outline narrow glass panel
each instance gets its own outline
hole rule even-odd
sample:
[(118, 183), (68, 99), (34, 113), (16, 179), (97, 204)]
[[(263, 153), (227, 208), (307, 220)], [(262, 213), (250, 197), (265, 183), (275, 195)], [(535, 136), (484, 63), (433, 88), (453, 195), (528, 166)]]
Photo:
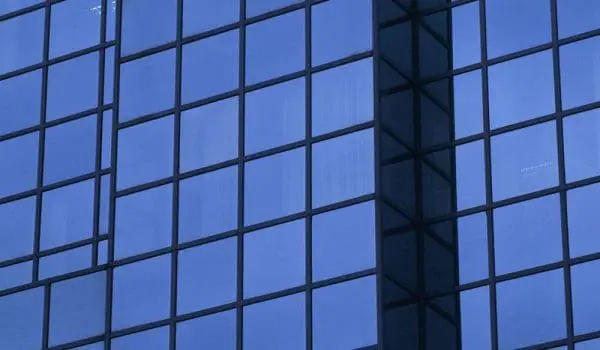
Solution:
[(0, 159), (3, 159), (0, 163), (0, 197), (11, 195), (35, 188), (37, 180), (38, 142), (38, 132), (34, 132), (20, 137), (0, 142)]
[(594, 176), (600, 175), (600, 109), (593, 110), (573, 115), (563, 120), (564, 126), (564, 144), (566, 175), (567, 182), (580, 180)]
[(80, 270), (91, 267), (92, 248), (90, 244), (86, 246), (72, 249), (40, 258), (39, 265), (39, 278), (40, 280)]
[(106, 19), (106, 41), (110, 41), (115, 40), (116, 28), (116, 18), (117, 0), (107, 0)]
[(232, 23), (239, 21), (240, 17), (240, 0), (221, 0), (217, 1), (211, 0), (196, 0), (192, 1), (188, 0), (183, 2), (183, 35), (186, 36), (207, 31), (213, 29)]
[(236, 350), (236, 310), (227, 311), (191, 320), (178, 323), (176, 327), (177, 333), (177, 350), (217, 349), (224, 350)]
[(98, 243), (98, 256), (97, 263), (98, 265), (102, 265), (108, 263), (108, 240), (103, 240)]
[(24, 199), (19, 200), (0, 205), (0, 243), (0, 261), (15, 258), (33, 253), (33, 249), (35, 225), (36, 197), (29, 197)]
[(586, 255), (600, 251), (600, 235), (596, 234), (600, 231), (600, 223), (597, 210), (600, 206), (600, 184), (596, 184), (574, 189), (567, 192), (567, 200), (569, 236), (570, 256), (575, 257)]
[(578, 34), (596, 29), (600, 27), (600, 3), (595, 0), (558, 0), (557, 4), (558, 20), (558, 30), (559, 38), (562, 38)]
[(26, 262), (0, 268), (0, 290), (8, 289), (14, 287), (25, 284), (31, 283), (32, 275), (32, 270), (33, 264), (31, 260)]
[(259, 15), (263, 13), (278, 9), (290, 5), (297, 3), (303, 2), (303, 0), (246, 0), (246, 16), (247, 18)]
[(37, 70), (32, 72), (26, 73), (6, 80), (0, 81), (0, 111), (0, 134), (4, 134), (12, 132), (36, 125), (40, 122), (41, 98), (41, 88), (42, 70)]
[(485, 170), (484, 147), (484, 142), (481, 140), (462, 145), (456, 147), (456, 181), (457, 209), (460, 210), (486, 204)]
[(114, 64), (115, 56), (115, 49), (113, 45), (105, 50), (104, 73), (104, 104), (108, 104), (113, 102), (114, 88), (114, 82), (115, 62)]
[(488, 286), (460, 293), (460, 304), (461, 344), (461, 350), (478, 350), (491, 348), (491, 334), (489, 292)]
[[(2, 74), (41, 62), (43, 58), (44, 38), (44, 10), (38, 10), (33, 12), (6, 20), (0, 22), (0, 50), (3, 54), (0, 57), (0, 74)], [(6, 1), (2, 1), (0, 7), (4, 7)]]
[(176, 35), (177, 13), (177, 0), (153, 0), (151, 5), (145, 0), (127, 0), (121, 2), (123, 7), (122, 12), (122, 56), (127, 55), (162, 44), (175, 41)]
[(453, 65), (454, 69), (480, 62), (481, 58), (480, 25), (479, 1), (475, 2), (453, 8), (451, 13), (452, 19), (452, 43)]
[(487, 218), (485, 213), (481, 213), (460, 218), (458, 218), (458, 236), (459, 270), (460, 284), (464, 284), (487, 278), (489, 274), (488, 272), (487, 225)]
[(483, 113), (482, 90), (482, 83), (481, 70), (476, 70), (470, 72), (458, 75), (453, 78), (454, 98), (454, 110), (455, 140), (460, 138), (483, 132)]
[(102, 113), (102, 124), (101, 165), (101, 169), (111, 168), (112, 148), (112, 138), (113, 114), (112, 110), (109, 110)]
[(571, 269), (572, 282), (574, 330), (576, 335), (587, 333), (594, 332), (600, 329), (600, 321), (597, 314), (600, 314), (600, 305), (597, 301), (600, 294), (600, 281), (597, 277), (600, 270), (600, 261), (596, 260), (588, 263), (574, 265)]
[(98, 230), (99, 234), (105, 234), (109, 233), (109, 220), (110, 198), (110, 180), (111, 175), (106, 175), (101, 177), (100, 199), (99, 214), (99, 228)]
[(49, 51), (50, 59), (67, 54), (71, 52), (81, 50), (99, 44), (100, 38), (101, 14), (102, 0), (70, 0), (55, 4), (51, 8), (50, 42)]
[(135, 349), (154, 350), (165, 350), (169, 349), (169, 329), (168, 325), (163, 327), (154, 329), (116, 338), (111, 341), (111, 350), (131, 350)]
[(18, 293), (0, 297), (0, 339), (2, 339), (2, 344), (10, 349), (40, 349), (42, 343), (44, 306), (44, 288), (31, 289)]
[(600, 66), (598, 63), (598, 57), (600, 53), (600, 37), (593, 37), (566, 45), (560, 47), (561, 96), (563, 109), (567, 109), (590, 103), (595, 102), (600, 100)]

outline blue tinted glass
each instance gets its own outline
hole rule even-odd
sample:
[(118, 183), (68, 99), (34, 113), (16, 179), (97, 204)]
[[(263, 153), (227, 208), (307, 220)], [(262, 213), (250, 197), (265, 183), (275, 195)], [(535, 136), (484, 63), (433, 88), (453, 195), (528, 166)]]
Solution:
[(127, 336), (116, 338), (111, 341), (111, 350), (130, 350), (134, 349), (155, 350), (164, 350), (169, 349), (169, 329), (168, 325), (163, 327), (159, 328), (132, 334)]
[(40, 122), (41, 90), (41, 85), (42, 71), (39, 70), (17, 76), (6, 80), (0, 81), (0, 111), (0, 134), (5, 134), (36, 125)]
[(480, 62), (481, 56), (479, 2), (476, 2), (453, 8), (451, 13), (452, 19), (452, 43), (453, 67), (458, 68)]
[(557, 154), (555, 123), (549, 122), (492, 137), (491, 143), (493, 192), (495, 201), (544, 189), (558, 184)]
[(147, 0), (126, 0), (122, 2), (122, 42), (121, 55), (126, 55), (175, 40), (176, 34), (177, 10), (177, 0), (153, 0), (151, 5)]
[(246, 95), (245, 108), (245, 154), (250, 154), (301, 140), (305, 137), (305, 127), (306, 109), (305, 82), (304, 77), (251, 92)]
[(112, 130), (113, 122), (112, 124), (113, 115), (112, 110), (102, 112), (102, 126), (101, 165), (102, 169), (110, 168), (111, 166), (112, 137)]
[(348, 282), (336, 284), (331, 286), (317, 289), (313, 291), (313, 346), (314, 350), (343, 349), (355, 349), (375, 345), (377, 340), (376, 284), (374, 275)]
[(116, 204), (114, 259), (118, 259), (170, 246), (171, 242), (172, 216), (172, 184), (167, 184), (159, 187), (118, 198)]
[(558, 0), (557, 4), (559, 37), (562, 38), (573, 35), (596, 29), (600, 27), (600, 3), (595, 0)]
[(38, 133), (37, 132), (9, 140), (0, 142), (0, 159), (3, 159), (0, 163), (0, 197), (2, 197), (32, 189), (36, 186), (37, 176), (38, 140)]
[(115, 50), (113, 45), (105, 50), (104, 73), (104, 104), (112, 103), (113, 99), (114, 89), (114, 76), (115, 66), (114, 62), (115, 56)]
[(244, 297), (249, 298), (305, 284), (305, 223), (303, 219), (248, 233), (244, 237)]
[(600, 305), (597, 301), (600, 294), (600, 281), (597, 277), (600, 269), (600, 261), (594, 261), (589, 263), (579, 264), (572, 267), (572, 285), (573, 311), (575, 334), (582, 334), (596, 331), (600, 329), (600, 320), (597, 315), (600, 314)]
[[(31, 13), (0, 22), (0, 50), (3, 54), (0, 57), (0, 74), (2, 74), (41, 62), (43, 58), (44, 36), (44, 10), (39, 10)], [(6, 2), (2, 1), (3, 5)]]
[(169, 317), (171, 269), (171, 255), (163, 255), (158, 257), (145, 260), (115, 268), (114, 272), (112, 314), (112, 329), (116, 330), (163, 319)]
[(73, 249), (40, 258), (39, 267), (39, 278), (40, 280), (91, 267), (91, 263), (92, 249), (91, 245)]
[(174, 133), (173, 116), (168, 116), (163, 118), (120, 130), (118, 135), (117, 176), (117, 188), (121, 189), (171, 176), (173, 173), (173, 153)]
[(575, 350), (595, 350), (599, 348), (600, 346), (600, 339), (593, 339), (593, 340), (577, 343), (575, 345)]
[(553, 63), (552, 52), (549, 50), (489, 67), (489, 86), (490, 124), (491, 128), (496, 128), (530, 119), (555, 112)]
[(35, 215), (36, 201), (35, 197), (30, 197), (24, 199), (0, 205), (0, 242), (3, 242), (0, 246), (0, 261), (6, 260), (33, 253), (33, 246), (35, 226)]
[(251, 305), (244, 308), (243, 347), (247, 350), (276, 350), (280, 349), (293, 350), (302, 350), (306, 348), (306, 336), (305, 297), (303, 293), (293, 295)]
[(238, 193), (237, 178), (237, 167), (230, 167), (181, 181), (180, 185), (179, 230), (179, 241), (184, 242), (217, 234), (237, 228), (237, 199)]
[(97, 115), (94, 115), (46, 129), (44, 163), (44, 184), (48, 184), (93, 172), (95, 168)]
[(267, 12), (281, 8), (293, 4), (302, 2), (304, 0), (246, 0), (246, 17), (252, 17)]
[(2, 345), (10, 349), (37, 349), (41, 348), (42, 340), (44, 289), (42, 288), (36, 288), (13, 294), (6, 296), (0, 297), (0, 339), (2, 339)]
[(312, 265), (313, 280), (316, 281), (335, 277), (374, 267), (375, 263), (375, 207), (372, 201), (324, 213), (313, 217), (312, 240)]
[(566, 175), (567, 182), (580, 180), (600, 174), (600, 110), (597, 109), (577, 114), (564, 119), (564, 144)]
[(183, 32), (184, 36), (195, 34), (236, 22), (240, 20), (240, 0), (222, 0), (218, 1), (208, 0), (188, 0), (183, 2)]
[(181, 136), (180, 171), (184, 172), (229, 160), (237, 157), (238, 149), (238, 97), (232, 98), (182, 112), (181, 117)]
[(600, 231), (600, 222), (597, 218), (597, 209), (600, 205), (600, 184), (588, 186), (582, 187), (567, 192), (567, 198), (569, 237), (570, 257), (576, 257), (593, 253), (600, 251), (600, 236), (596, 233)]
[(107, 0), (106, 19), (106, 41), (111, 41), (115, 39), (116, 29), (116, 9), (117, 5), (116, 4), (117, 0)]
[(0, 2), (0, 15), (1, 15), (21, 9), (29, 6), (43, 2), (45, 0), (7, 0)]
[(235, 310), (231, 310), (183, 322), (177, 324), (177, 350), (217, 349), (224, 350), (236, 350), (236, 314)]
[(301, 70), (305, 68), (305, 47), (304, 30), (305, 18), (304, 11), (300, 10), (262, 21), (247, 27), (246, 31), (246, 84), (249, 85), (290, 73)]
[(178, 259), (178, 277), (177, 302), (178, 314), (183, 314), (236, 301), (237, 289), (237, 241), (235, 237), (180, 251)]
[(98, 243), (98, 255), (97, 264), (100, 265), (106, 264), (108, 261), (108, 242), (107, 240), (103, 240)]
[(373, 116), (373, 65), (372, 58), (363, 60), (318, 73), (313, 76), (313, 89), (312, 93), (313, 103), (312, 110), (313, 117), (312, 135), (316, 136), (371, 120)]
[(93, 336), (104, 333), (105, 324), (106, 272), (97, 273), (52, 284), (50, 307), (50, 319), (49, 342), (50, 346), (61, 344)]
[(567, 109), (594, 102), (600, 100), (600, 86), (597, 84), (600, 76), (600, 67), (597, 62), (597, 58), (600, 52), (600, 37), (594, 37), (589, 39), (584, 40), (560, 47), (561, 85), (561, 95), (563, 108)]
[(313, 207), (319, 207), (368, 194), (374, 191), (374, 140), (372, 128), (321, 142), (313, 145), (313, 171), (312, 175), (313, 183)]
[(293, 214), (305, 210), (305, 148), (300, 148), (256, 160), (246, 163), (245, 172), (245, 201), (244, 205), (245, 219), (244, 225), (248, 226), (257, 223)]
[(75, 348), (72, 350), (104, 350), (104, 343), (102, 342), (98, 342), (100, 343), (95, 343)]
[(41, 235), (40, 244), (42, 249), (47, 249), (86, 239), (91, 237), (93, 231), (94, 185), (94, 180), (89, 180), (46, 192), (42, 195), (42, 212)]
[(565, 305), (563, 274), (562, 269), (547, 272), (504, 282), (497, 284), (497, 302), (499, 347), (503, 349), (514, 349), (563, 338), (566, 336)]
[(32, 270), (33, 264), (31, 260), (26, 262), (0, 268), (0, 290), (8, 289), (17, 286), (29, 283), (31, 283), (32, 274)]
[(108, 233), (109, 216), (110, 202), (110, 175), (106, 175), (101, 177), (100, 197), (99, 214), (99, 233), (102, 234)]
[(64, 2), (53, 5), (51, 11), (51, 22), (49, 54), (51, 59), (71, 52), (81, 50), (99, 44), (100, 38), (101, 12), (102, 0), (69, 0)]
[(488, 274), (487, 227), (487, 218), (485, 213), (480, 213), (474, 215), (458, 218), (458, 236), (459, 270), (460, 284), (464, 284), (487, 278)]
[(239, 30), (233, 30), (228, 32), (210, 37), (184, 46), (183, 51), (182, 104), (205, 98), (232, 90), (236, 89), (239, 85), (239, 78), (238, 74), (239, 70)]
[(174, 106), (175, 82), (175, 50), (173, 49), (125, 63), (121, 67), (120, 79), (119, 102), (120, 108), (119, 117), (119, 121), (122, 122), (133, 119), (137, 117), (168, 109)]
[(468, 73), (455, 76), (453, 80), (454, 96), (455, 135), (456, 139), (483, 132), (483, 112), (481, 70), (476, 70)]
[(490, 308), (489, 297), (489, 293), (488, 286), (460, 293), (460, 304), (461, 344), (461, 350), (478, 350), (491, 348), (491, 338), (490, 331), (491, 331), (489, 306)]
[(462, 145), (456, 147), (456, 180), (457, 202), (457, 209), (460, 210), (476, 206), (485, 204), (486, 200), (485, 173), (484, 144), (482, 140)]
[[(530, 0), (526, 1), (516, 0), (487, 0), (486, 5), (487, 35), (488, 55), (491, 58), (496, 57), (545, 43), (551, 41), (550, 1), (544, 0)], [(508, 18), (512, 19), (509, 21), (505, 20)]]
[(332, 0), (312, 7), (312, 65), (317, 66), (332, 61), (344, 58), (348, 56), (370, 50), (372, 46), (372, 0), (355, 0), (351, 1), (341, 0)]

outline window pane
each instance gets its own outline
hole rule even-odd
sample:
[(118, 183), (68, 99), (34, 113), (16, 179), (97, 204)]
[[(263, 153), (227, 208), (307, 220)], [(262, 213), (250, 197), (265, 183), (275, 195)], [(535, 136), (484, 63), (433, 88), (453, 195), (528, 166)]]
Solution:
[(0, 205), (0, 243), (0, 261), (15, 258), (33, 253), (33, 248), (35, 225), (36, 197), (30, 197), (21, 200), (15, 201)]
[(105, 50), (104, 73), (104, 104), (108, 104), (113, 102), (114, 88), (114, 80), (115, 62), (114, 64), (115, 56), (115, 47), (111, 46)]
[(5, 296), (0, 298), (0, 339), (2, 339), (2, 344), (10, 349), (37, 349), (41, 348), (44, 307), (44, 288), (36, 288)]
[[(0, 57), (0, 74), (2, 74), (41, 62), (43, 58), (44, 34), (44, 10), (37, 10), (37, 11), (0, 22), (0, 37), (3, 38), (0, 42), (0, 50), (3, 54)], [(7, 2), (2, 1), (3, 4)]]
[(61, 56), (71, 52), (81, 50), (99, 44), (100, 38), (101, 12), (102, 0), (69, 0), (64, 2), (53, 5), (51, 11), (51, 24), (49, 53), (51, 58)]
[(33, 264), (31, 260), (26, 262), (0, 268), (0, 290), (8, 289), (14, 287), (25, 284), (31, 283), (32, 275), (32, 270)]
[(600, 184), (596, 184), (571, 190), (567, 192), (567, 198), (569, 237), (570, 255), (572, 257), (582, 256), (600, 251), (600, 236), (596, 233), (600, 231), (600, 222), (598, 219), (597, 209), (600, 205)]
[(564, 143), (566, 175), (566, 180), (569, 182), (580, 180), (594, 176), (600, 175), (600, 136), (600, 110), (597, 109), (577, 114), (564, 119)]
[(104, 350), (104, 343), (102, 342), (97, 342), (99, 343), (95, 343), (75, 348), (72, 350)]
[(592, 38), (576, 42), (566, 45), (560, 47), (561, 85), (561, 94), (563, 109), (567, 109), (594, 102), (600, 100), (600, 89), (598, 83), (600, 72), (600, 66), (598, 63), (598, 57), (600, 54), (600, 37), (592, 37)]
[(38, 141), (38, 133), (35, 132), (16, 138), (0, 142), (0, 159), (3, 159), (0, 163), (0, 197), (11, 195), (32, 189), (36, 186), (37, 179)]
[(558, 16), (558, 22), (559, 38), (563, 38), (569, 36), (578, 34), (596, 29), (600, 27), (600, 3), (594, 0), (558, 0), (557, 6)]
[(453, 8), (451, 13), (452, 19), (452, 41), (453, 67), (458, 68), (480, 62), (481, 56), (479, 2), (476, 2)]
[(117, 5), (116, 4), (117, 0), (107, 0), (106, 19), (106, 41), (110, 41), (115, 40), (116, 28), (116, 9)]
[(0, 100), (0, 134), (5, 134), (36, 125), (40, 122), (41, 96), (41, 88), (42, 70), (35, 71), (20, 75), (6, 80), (0, 81), (0, 96), (3, 96)]
[(246, 0), (246, 17), (251, 17), (259, 15), (263, 13), (278, 9), (290, 5), (303, 2), (303, 0)]
[(460, 218), (458, 218), (458, 252), (460, 284), (464, 284), (487, 278), (489, 274), (488, 272), (487, 225), (487, 218), (485, 213), (481, 213)]
[(600, 305), (597, 301), (600, 293), (600, 280), (597, 278), (600, 267), (600, 261), (597, 260), (589, 263), (579, 264), (572, 267), (572, 275), (573, 311), (575, 334), (577, 335), (596, 331), (600, 329), (600, 321), (597, 316), (600, 312)]
[(588, 341), (580, 342), (575, 344), (575, 350), (597, 350), (600, 345), (600, 339), (594, 339)]
[(490, 315), (489, 290), (487, 286), (460, 293), (460, 304), (461, 344), (461, 350), (474, 350), (487, 349), (491, 348), (491, 334)]
[(43, 2), (45, 0), (13, 0), (11, 1), (4, 1), (0, 2), (0, 15), (1, 15), (18, 10), (23, 8)]
[(112, 130), (113, 122), (112, 124), (113, 115), (112, 110), (102, 112), (102, 125), (101, 164), (101, 169), (111, 168), (112, 136)]
[(300, 148), (245, 163), (245, 201), (244, 206), (246, 226), (296, 213), (305, 210), (305, 148)]
[(368, 194), (374, 191), (374, 140), (372, 128), (321, 142), (313, 145), (313, 207), (319, 207)]
[(100, 199), (99, 212), (99, 233), (104, 234), (109, 233), (109, 220), (110, 198), (110, 180), (111, 175), (106, 175), (101, 177)]
[(117, 350), (143, 349), (145, 350), (165, 350), (169, 349), (169, 329), (168, 325), (163, 327), (159, 328), (132, 334), (130, 335), (116, 338), (111, 341), (111, 350)]
[(482, 205), (486, 203), (485, 173), (484, 144), (482, 140), (462, 145), (456, 147), (456, 180), (457, 202), (457, 209), (460, 210)]
[(177, 0), (157, 0), (153, 1), (151, 6), (146, 0), (127, 0), (122, 2), (122, 56), (127, 55), (165, 43), (175, 41), (176, 33), (177, 9)]
[(236, 350), (236, 314), (235, 310), (231, 310), (183, 322), (177, 324), (177, 350), (217, 349), (224, 350)]
[(185, 242), (236, 229), (238, 224), (237, 217), (238, 201), (237, 167), (234, 166), (187, 179), (180, 182), (179, 232), (179, 242)]
[(180, 251), (178, 259), (178, 277), (177, 302), (178, 314), (183, 314), (229, 303), (236, 301), (237, 289), (237, 239), (234, 237)]
[(304, 219), (287, 223), (248, 233), (244, 235), (244, 297), (249, 298), (298, 286), (305, 284), (305, 238), (306, 232)]
[(102, 265), (108, 263), (108, 240), (103, 240), (98, 243), (98, 256), (97, 263), (98, 265)]
[(39, 265), (39, 278), (40, 280), (56, 276), (91, 267), (91, 263), (92, 249), (91, 244), (83, 247), (73, 249), (40, 258)]
[(240, 0), (222, 0), (218, 1), (208, 0), (201, 0), (189, 1), (183, 2), (183, 34), (186, 36), (206, 31), (239, 21), (240, 17)]
[(468, 73), (455, 76), (453, 80), (454, 86), (454, 94), (455, 138), (457, 139), (479, 133), (483, 132), (483, 112), (481, 70), (476, 70)]
[(247, 27), (246, 70), (246, 84), (249, 85), (290, 73), (305, 69), (305, 45), (304, 30), (305, 19), (304, 10), (289, 13), (262, 21)]

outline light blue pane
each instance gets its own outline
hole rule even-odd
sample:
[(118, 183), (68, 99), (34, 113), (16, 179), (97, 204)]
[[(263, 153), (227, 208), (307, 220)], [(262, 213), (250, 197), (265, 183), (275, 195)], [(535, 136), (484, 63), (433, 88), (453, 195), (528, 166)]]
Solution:
[(591, 110), (568, 117), (563, 120), (564, 126), (564, 144), (566, 175), (567, 182), (577, 181), (600, 174), (600, 110)]
[(287, 223), (248, 233), (244, 235), (244, 297), (249, 298), (298, 286), (305, 284), (305, 240), (306, 232), (304, 219)]
[(487, 218), (485, 213), (481, 213), (460, 218), (458, 218), (458, 252), (460, 284), (464, 284), (487, 278), (488, 274), (487, 224)]
[(132, 334), (130, 335), (116, 338), (111, 341), (111, 350), (130, 350), (134, 349), (155, 350), (165, 350), (169, 349), (169, 329), (168, 325), (163, 327), (159, 328)]
[(301, 140), (305, 137), (305, 125), (306, 111), (305, 78), (300, 78), (251, 92), (246, 95), (245, 106), (245, 154), (250, 154), (279, 146)]
[(182, 103), (187, 103), (236, 89), (239, 85), (239, 30), (233, 30), (228, 32), (210, 37), (184, 46), (183, 51)]
[(454, 116), (455, 138), (457, 139), (479, 133), (483, 132), (483, 112), (481, 70), (476, 70), (468, 73), (455, 76), (453, 80), (454, 96)]
[(453, 67), (458, 68), (480, 62), (481, 58), (480, 27), (479, 1), (453, 8), (451, 13), (452, 19), (452, 41)]
[(104, 350), (104, 343), (102, 342), (97, 342), (99, 343), (95, 343), (75, 348), (72, 350)]
[(81, 182), (44, 193), (42, 197), (41, 239), (40, 241), (41, 249), (49, 249), (92, 237), (93, 230), (94, 186), (94, 180), (88, 180)]
[(169, 317), (170, 303), (171, 255), (163, 255), (158, 257), (145, 260), (115, 268), (114, 273), (112, 315), (112, 329), (116, 330), (163, 319)]
[(49, 345), (52, 346), (90, 337), (104, 333), (105, 319), (106, 281), (106, 272), (101, 272), (59, 282), (52, 285), (50, 305), (50, 318)]
[(116, 29), (116, 10), (117, 6), (116, 4), (117, 0), (107, 0), (106, 19), (106, 41), (111, 41), (115, 39)]
[(177, 301), (178, 314), (183, 314), (233, 302), (236, 300), (237, 290), (237, 240), (235, 237), (180, 251), (178, 259), (178, 278)]
[(61, 56), (71, 52), (81, 50), (99, 44), (100, 38), (100, 30), (102, 15), (102, 0), (70, 0), (53, 5), (51, 9), (51, 22), (49, 54), (51, 58)]
[(318, 73), (313, 76), (313, 89), (312, 93), (313, 103), (312, 110), (313, 118), (312, 135), (316, 136), (368, 121), (373, 119), (373, 60), (369, 58)]
[(117, 188), (121, 189), (171, 176), (173, 173), (173, 155), (174, 133), (173, 116), (169, 116), (163, 118), (124, 129), (120, 130), (118, 135), (117, 176)]
[(44, 301), (44, 288), (36, 288), (2, 297), (0, 297), (0, 338), (3, 346), (9, 349), (37, 349), (41, 348), (42, 340), (42, 333), (44, 309), (43, 305)]
[(0, 3), (0, 15), (1, 15), (21, 9), (29, 6), (44, 2), (44, 0), (5, 0)]
[(240, 17), (240, 0), (222, 0), (218, 1), (208, 0), (198, 0), (192, 1), (188, 0), (183, 2), (183, 34), (186, 36), (206, 31), (239, 21)]
[(5, 134), (36, 125), (40, 122), (41, 96), (41, 86), (42, 70), (37, 70), (5, 80), (0, 81), (0, 111), (0, 134)]
[(175, 41), (176, 35), (177, 11), (177, 0), (153, 0), (151, 5), (147, 0), (126, 0), (122, 2), (122, 55), (127, 55), (165, 43)]
[(494, 201), (496, 201), (540, 190), (558, 185), (558, 176), (556, 136), (555, 122), (549, 122), (492, 137), (491, 143), (492, 161), (492, 176)]
[(39, 280), (44, 279), (80, 270), (91, 267), (92, 247), (89, 245), (82, 247), (73, 249), (40, 258), (39, 267)]
[(119, 121), (124, 122), (145, 115), (168, 109), (173, 107), (175, 98), (175, 50), (173, 49), (126, 63), (121, 66), (119, 101), (120, 108), (119, 115)]
[(575, 350), (597, 350), (600, 346), (600, 339), (594, 339), (588, 341), (580, 342), (575, 344)]
[(8, 289), (14, 287), (25, 284), (31, 283), (32, 275), (32, 270), (33, 264), (31, 260), (26, 262), (0, 268), (0, 290)]
[(315, 208), (372, 193), (374, 189), (374, 177), (375, 173), (374, 156), (374, 138), (372, 129), (368, 129), (318, 143), (313, 146), (312, 172), (313, 188), (312, 192), (313, 198), (312, 206)]
[(233, 166), (181, 181), (180, 185), (179, 230), (179, 241), (184, 242), (232, 230), (237, 228), (238, 187), (237, 182), (237, 167)]
[(598, 302), (598, 295), (600, 295), (600, 281), (597, 276), (600, 269), (600, 261), (595, 261), (583, 264), (579, 264), (572, 267), (572, 285), (573, 311), (575, 334), (577, 335), (596, 331), (600, 329), (600, 319), (597, 317), (600, 312), (600, 305)]
[(483, 141), (476, 141), (456, 147), (456, 181), (457, 209), (460, 210), (482, 205), (486, 203), (485, 170), (484, 147)]
[(102, 265), (108, 263), (108, 242), (107, 240), (103, 240), (98, 243), (98, 254), (97, 263), (98, 265)]
[(163, 248), (171, 245), (172, 235), (172, 184), (167, 184), (159, 187), (118, 198), (116, 204), (115, 233), (115, 260)]
[(38, 133), (34, 132), (20, 137), (0, 142), (0, 159), (3, 159), (0, 163), (0, 197), (2, 197), (32, 189), (36, 186), (37, 176), (38, 144)]
[(490, 314), (489, 291), (488, 286), (460, 293), (460, 303), (461, 345), (460, 349), (465, 350), (478, 350), (491, 348), (491, 335)]
[(331, 286), (317, 289), (313, 291), (313, 349), (318, 350), (331, 350), (354, 349), (371, 346), (377, 343), (376, 283), (373, 275), (348, 282), (336, 284)]
[(597, 209), (600, 205), (600, 184), (594, 184), (594, 185), (578, 188), (567, 192), (568, 225), (569, 229), (569, 235), (570, 257), (576, 257), (586, 255), (600, 251), (600, 235), (596, 234), (600, 231), (600, 222), (597, 218)]
[(236, 310), (231, 310), (183, 322), (177, 324), (177, 350), (217, 349), (224, 350), (236, 350)]
[(112, 167), (111, 166), (112, 137), (112, 131), (113, 122), (112, 124), (113, 114), (111, 109), (102, 113), (102, 124), (101, 157), (101, 168), (104, 169)]
[(115, 65), (114, 61), (115, 57), (115, 49), (113, 45), (105, 50), (104, 73), (104, 104), (112, 103), (113, 99), (114, 91), (114, 77)]
[(109, 220), (110, 198), (110, 179), (111, 175), (106, 175), (101, 177), (100, 197), (99, 214), (99, 230), (98, 230), (100, 234), (105, 234), (109, 232)]
[(246, 0), (246, 17), (251, 17), (259, 15), (263, 13), (278, 9), (290, 5), (303, 2), (302, 0)]
[(499, 349), (514, 349), (551, 341), (566, 337), (565, 304), (563, 274), (561, 269), (503, 282), (497, 285), (497, 306)]
[(238, 149), (238, 97), (232, 98), (182, 112), (181, 117), (181, 148), (180, 171), (184, 172), (229, 160), (237, 157)]
[(588, 39), (560, 47), (561, 85), (561, 92), (563, 109), (567, 109), (594, 102), (600, 100), (600, 86), (598, 82), (600, 75), (600, 70), (597, 62), (600, 51), (600, 36)]
[(15, 201), (0, 205), (0, 240), (2, 243), (0, 246), (0, 261), (6, 260), (33, 253), (33, 246), (35, 226), (36, 197), (30, 197), (21, 200)]
[(332, 0), (312, 7), (312, 65), (316, 66), (372, 49), (372, 0), (355, 0), (351, 1), (341, 0)]
[(48, 184), (90, 173), (95, 170), (96, 140), (97, 115), (93, 115), (87, 117), (46, 129), (44, 164), (44, 184)]
[(376, 250), (375, 243), (375, 203), (370, 201), (318, 215), (313, 217), (312, 240), (312, 266), (313, 280), (317, 281), (355, 272), (374, 267)]
[(600, 3), (595, 0), (558, 0), (557, 4), (558, 18), (558, 28), (559, 38), (563, 38), (569, 36), (578, 34), (596, 29), (600, 27)]
[(489, 70), (489, 86), (490, 124), (491, 128), (498, 128), (555, 112), (553, 63), (552, 52), (549, 50), (491, 66)]
[(296, 294), (248, 306), (244, 308), (243, 347), (247, 350), (277, 350), (281, 349), (292, 350), (302, 350), (306, 348), (305, 294)]
[[(38, 10), (31, 13), (0, 22), (0, 50), (3, 54), (0, 57), (0, 74), (2, 74), (41, 62), (43, 58), (44, 36), (44, 10)], [(2, 1), (1, 8), (6, 2)]]

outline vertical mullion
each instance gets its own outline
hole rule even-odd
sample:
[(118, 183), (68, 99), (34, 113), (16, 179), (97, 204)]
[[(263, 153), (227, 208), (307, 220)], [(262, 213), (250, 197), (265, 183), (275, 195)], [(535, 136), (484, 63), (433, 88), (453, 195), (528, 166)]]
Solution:
[(305, 298), (306, 342), (306, 350), (312, 350), (313, 346), (313, 337), (312, 326), (313, 322), (312, 303), (312, 221), (313, 218), (312, 213), (312, 76), (311, 72), (312, 62), (312, 4), (308, 0), (305, 5), (305, 84), (305, 167), (305, 201), (306, 213), (311, 213), (306, 217), (305, 228), (305, 272), (306, 294)]

